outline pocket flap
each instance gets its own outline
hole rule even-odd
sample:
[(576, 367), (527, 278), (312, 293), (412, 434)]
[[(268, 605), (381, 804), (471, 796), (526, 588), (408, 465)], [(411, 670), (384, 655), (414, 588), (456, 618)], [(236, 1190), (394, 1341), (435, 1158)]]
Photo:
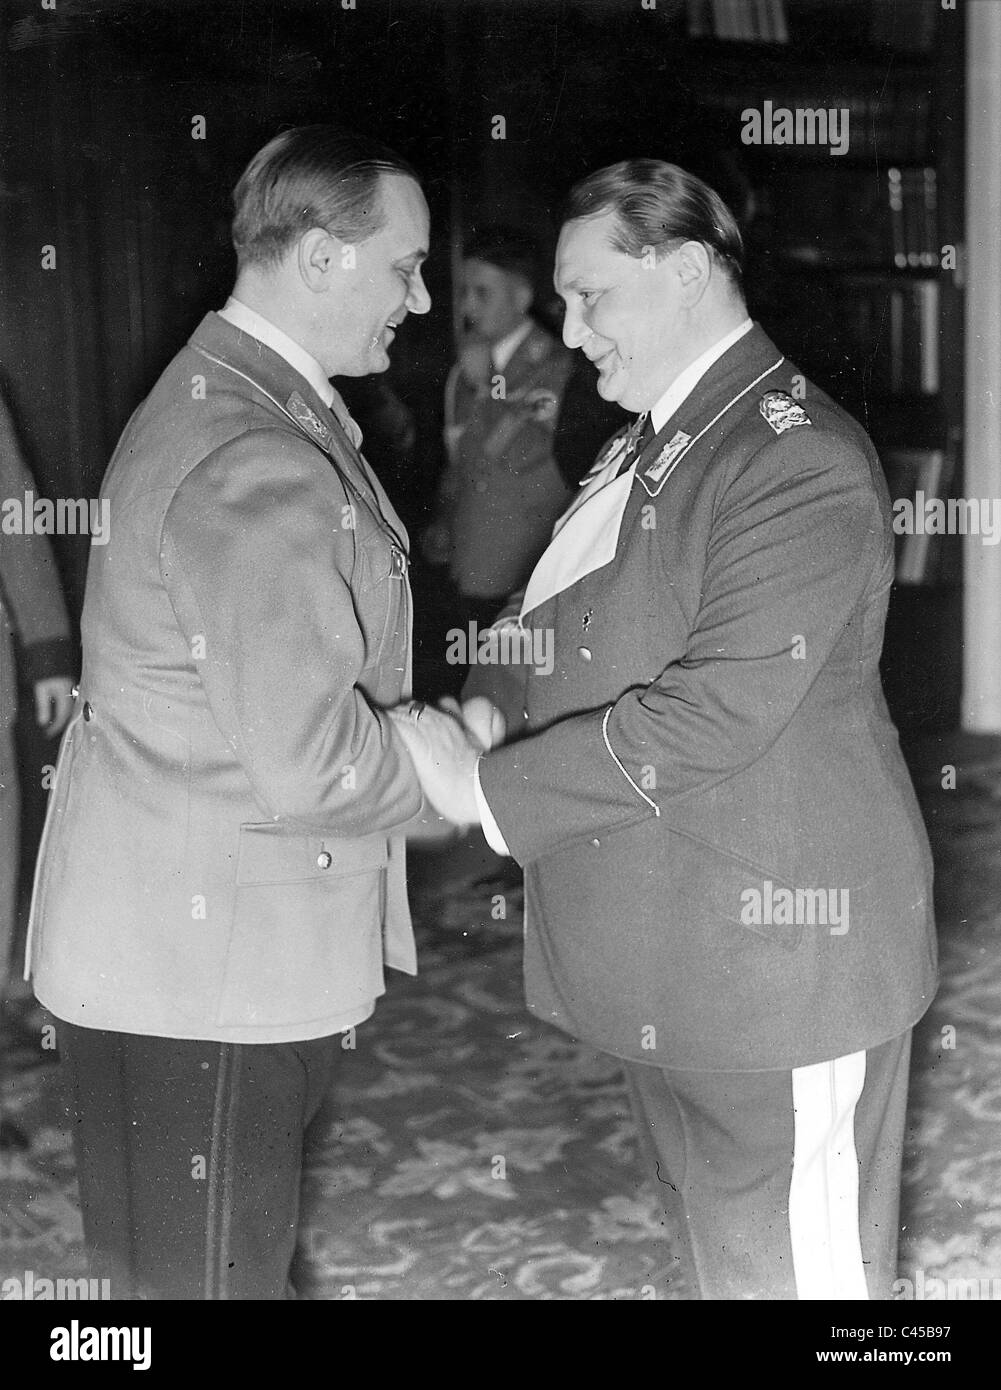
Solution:
[(347, 839), (330, 836), (291, 834), (276, 824), (242, 824), (240, 831), (237, 871), (237, 885), (301, 882), (316, 879), (338, 878), (379, 868), (388, 862), (388, 841), (381, 835)]

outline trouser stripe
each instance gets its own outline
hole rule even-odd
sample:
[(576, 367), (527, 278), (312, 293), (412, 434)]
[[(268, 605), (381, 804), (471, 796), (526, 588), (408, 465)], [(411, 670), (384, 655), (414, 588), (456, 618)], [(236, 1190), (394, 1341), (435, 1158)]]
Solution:
[(793, 1069), (794, 1148), (789, 1197), (789, 1225), (797, 1292), (799, 1299), (868, 1299), (862, 1255), (859, 1222), (859, 1164), (855, 1141), (855, 1112), (866, 1077), (866, 1053), (862, 1051), (819, 1064)]
[(229, 1265), (230, 1232), (232, 1217), (232, 1141), (239, 1091), (239, 1072), (236, 1062), (236, 1045), (220, 1043), (217, 1064), (217, 1074), (212, 1116), (211, 1140), (208, 1177), (204, 1299), (226, 1299)]

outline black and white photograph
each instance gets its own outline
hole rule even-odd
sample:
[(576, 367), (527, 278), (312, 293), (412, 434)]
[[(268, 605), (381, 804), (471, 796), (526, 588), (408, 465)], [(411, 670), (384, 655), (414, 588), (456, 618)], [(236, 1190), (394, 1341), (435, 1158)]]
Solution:
[(998, 0), (0, 0), (0, 1302), (45, 1304), (38, 1359), (162, 1369), (183, 1328), (150, 1304), (206, 1302), (664, 1302), (730, 1305), (689, 1318), (724, 1344), (747, 1323), (731, 1305), (802, 1303), (803, 1335), (774, 1365), (950, 1363), (1001, 1297), (1001, 8)]

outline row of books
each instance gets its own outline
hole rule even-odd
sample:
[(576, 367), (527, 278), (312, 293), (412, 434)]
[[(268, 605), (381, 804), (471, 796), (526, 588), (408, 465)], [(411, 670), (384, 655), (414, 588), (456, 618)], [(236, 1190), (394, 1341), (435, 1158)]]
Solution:
[(941, 388), (941, 337), (940, 286), (937, 279), (885, 279), (877, 275), (848, 275), (818, 284), (812, 279), (798, 283), (787, 277), (784, 282), (784, 303), (772, 317), (794, 357), (808, 373), (843, 399), (891, 400), (934, 397)]
[(688, 0), (688, 28), (690, 36), (697, 37), (711, 36), (717, 38), (751, 42), (788, 43), (789, 37), (784, 0)]
[[(777, 136), (781, 126), (816, 128), (816, 122), (795, 119), (800, 112), (837, 112), (839, 129), (847, 123), (848, 143), (845, 151), (853, 160), (879, 158), (896, 164), (926, 162), (931, 151), (932, 92), (916, 80), (900, 81), (878, 95), (845, 90), (845, 84), (832, 78), (828, 84), (799, 88), (783, 84), (780, 92), (763, 85), (753, 98), (745, 84), (721, 85), (700, 94), (700, 103), (722, 113), (733, 128), (735, 146), (747, 147), (749, 143), (742, 135), (747, 126), (746, 111), (759, 110)], [(833, 154), (830, 145), (788, 139), (784, 134), (761, 142), (783, 158), (841, 161), (843, 154)], [(785, 120), (784, 113), (791, 113), (792, 121)]]
[(901, 283), (880, 293), (886, 317), (877, 347), (880, 354), (883, 377), (893, 395), (936, 394), (940, 387), (940, 291), (937, 279)]
[(883, 266), (898, 270), (935, 270), (942, 264), (936, 169), (929, 166), (908, 167), (890, 166), (888, 170), (836, 169), (830, 164), (806, 167), (798, 166), (770, 180), (769, 190), (772, 202), (771, 244), (786, 257), (802, 264), (836, 269)]
[[(723, 40), (789, 44), (789, 16), (785, 0), (687, 0), (688, 30), (691, 37), (713, 37)], [(851, 10), (861, 9), (863, 22), (867, 21), (869, 39), (873, 44), (904, 52), (930, 52), (934, 45), (937, 19), (941, 9), (940, 0), (868, 0), (867, 6), (860, 0), (855, 0)], [(835, 23), (835, 0), (831, 0), (831, 24)], [(792, 2), (793, 25), (797, 19), (796, 0)], [(846, 0), (837, 0), (837, 8), (847, 7)], [(804, 5), (803, 14), (810, 15)]]
[(894, 265), (898, 268), (935, 267), (941, 262), (937, 218), (937, 173), (933, 167), (905, 169), (890, 167), (887, 176), (887, 183)]

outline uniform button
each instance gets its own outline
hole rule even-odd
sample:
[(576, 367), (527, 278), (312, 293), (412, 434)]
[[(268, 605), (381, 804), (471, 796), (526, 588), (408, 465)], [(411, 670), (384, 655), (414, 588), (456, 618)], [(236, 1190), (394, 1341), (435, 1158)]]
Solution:
[(331, 866), (332, 862), (332, 855), (327, 851), (322, 851), (317, 858), (317, 865), (320, 869), (325, 870)]
[(593, 847), (600, 847), (600, 839), (596, 838), (592, 839)]
[(83, 706), (82, 713), (83, 717), (86, 722), (90, 722), (94, 716), (93, 708), (89, 701), (85, 701)]
[(590, 649), (584, 646), (578, 647), (578, 653), (582, 660), (589, 661), (592, 659), (592, 653)]

